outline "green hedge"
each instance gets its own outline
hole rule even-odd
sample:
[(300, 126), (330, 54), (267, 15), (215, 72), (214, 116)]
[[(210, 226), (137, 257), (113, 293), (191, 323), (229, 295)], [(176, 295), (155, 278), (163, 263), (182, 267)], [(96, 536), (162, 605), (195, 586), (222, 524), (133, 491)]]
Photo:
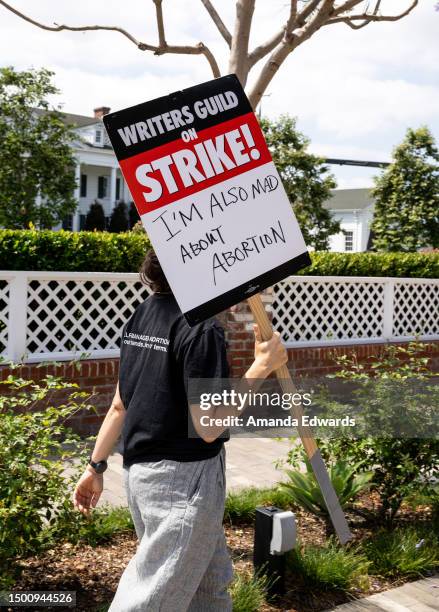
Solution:
[(374, 253), (370, 252), (356, 253), (339, 253), (317, 252), (312, 254), (312, 265), (299, 273), (305, 275), (338, 276), (375, 276), (409, 278), (439, 278), (439, 252), (421, 253)]
[[(82, 232), (74, 233), (63, 231), (9, 230), (0, 230), (0, 269), (5, 270), (89, 271), (137, 272), (150, 243), (145, 234), (132, 232), (117, 234), (102, 232)], [(381, 276), (439, 278), (439, 253), (337, 253), (320, 252), (312, 254), (312, 265), (299, 274), (330, 276)]]
[(149, 241), (145, 234), (134, 233), (84, 232), (19, 230), (0, 230), (0, 269), (5, 270), (83, 271), (120, 272), (137, 272), (149, 246)]

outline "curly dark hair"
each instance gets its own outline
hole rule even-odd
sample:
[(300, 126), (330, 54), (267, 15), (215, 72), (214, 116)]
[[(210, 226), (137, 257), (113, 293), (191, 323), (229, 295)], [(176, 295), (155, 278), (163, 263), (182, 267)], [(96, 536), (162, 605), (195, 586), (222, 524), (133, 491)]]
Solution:
[(147, 253), (139, 271), (141, 281), (155, 293), (172, 293), (171, 289), (157, 257), (152, 247)]

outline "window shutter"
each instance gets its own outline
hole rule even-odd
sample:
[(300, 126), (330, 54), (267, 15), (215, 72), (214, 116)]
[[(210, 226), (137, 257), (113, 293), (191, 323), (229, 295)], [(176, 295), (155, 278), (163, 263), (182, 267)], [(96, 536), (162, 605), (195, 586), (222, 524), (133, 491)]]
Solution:
[(81, 174), (80, 183), (80, 197), (87, 197), (87, 175), (83, 174)]
[(106, 196), (105, 189), (105, 177), (103, 176), (99, 176), (98, 179), (98, 198), (103, 198)]

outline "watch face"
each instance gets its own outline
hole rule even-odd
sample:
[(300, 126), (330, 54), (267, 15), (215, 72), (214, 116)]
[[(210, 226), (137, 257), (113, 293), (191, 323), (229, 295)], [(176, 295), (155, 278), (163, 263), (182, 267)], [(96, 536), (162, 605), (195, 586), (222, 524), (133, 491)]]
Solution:
[(98, 473), (102, 473), (106, 470), (107, 464), (105, 461), (102, 461), (97, 463), (96, 470)]
[(103, 473), (107, 468), (107, 462), (105, 461), (102, 461), (98, 462), (90, 462), (92, 466), (97, 473)]

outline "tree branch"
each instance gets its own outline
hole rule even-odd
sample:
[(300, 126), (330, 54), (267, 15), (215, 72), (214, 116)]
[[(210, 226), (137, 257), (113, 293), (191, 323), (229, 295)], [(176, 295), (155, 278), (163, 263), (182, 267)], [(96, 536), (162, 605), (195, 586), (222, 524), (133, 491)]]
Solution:
[[(64, 24), (60, 25), (48, 26), (33, 19), (13, 7), (3, 0), (0, 0), (0, 4), (8, 10), (24, 20), (41, 29), (54, 32), (67, 31), (72, 31), (76, 32), (83, 31), (114, 31), (120, 33), (136, 46), (139, 50), (146, 51), (150, 51), (157, 55), (162, 55), (167, 53), (176, 54), (203, 55), (208, 61), (214, 77), (216, 78), (220, 76), (220, 71), (216, 60), (212, 53), (205, 44), (201, 42), (194, 46), (186, 45), (169, 45), (166, 43), (157, 45), (153, 45), (137, 40), (134, 36), (124, 29), (117, 26), (104, 26), (100, 25), (82, 26), (69, 26)], [(161, 4), (161, 0), (154, 0), (156, 6), (158, 23), (159, 19), (158, 13), (162, 10), (157, 8), (157, 4)], [(162, 36), (164, 37), (164, 28)], [(159, 31), (159, 40), (160, 38), (160, 29)]]
[[(249, 54), (249, 66), (251, 67), (266, 55), (272, 51), (282, 40), (285, 32), (291, 32), (293, 29), (303, 27), (310, 16), (318, 7), (322, 0), (310, 0), (302, 10), (300, 13), (297, 13), (297, 0), (291, 0), (289, 17), (286, 23), (282, 29), (272, 36), (273, 37), (257, 47)], [(350, 0), (350, 2), (355, 2), (356, 5), (364, 0)]]
[(336, 16), (344, 13), (349, 10), (350, 10), (362, 2), (364, 1), (362, 0), (348, 0), (334, 9), (334, 16)]
[[(327, 21), (328, 25), (336, 23), (345, 23), (353, 29), (357, 30), (362, 28), (372, 22), (378, 22), (389, 21), (391, 22), (399, 20), (408, 15), (418, 4), (418, 0), (413, 0), (412, 4), (403, 12), (397, 15), (379, 15), (378, 12), (380, 4), (380, 0), (378, 0), (373, 13), (368, 13), (366, 12), (361, 14), (340, 16), (332, 18)], [(361, 21), (364, 23), (354, 23), (357, 21)]]
[[(322, 2), (320, 9), (312, 19), (303, 28), (294, 30), (289, 32), (285, 31), (282, 40), (275, 48), (267, 61), (263, 67), (259, 76), (249, 93), (249, 98), (253, 108), (255, 109), (267, 87), (285, 60), (292, 51), (309, 38), (325, 23), (332, 13), (334, 9), (334, 0), (312, 0), (307, 6), (313, 5), (315, 7), (320, 2)], [(311, 15), (309, 11), (306, 16)]]
[(288, 19), (284, 27), (271, 38), (254, 49), (249, 55), (248, 61), (250, 68), (261, 59), (275, 48), (281, 41), (285, 32), (291, 31), (295, 22), (297, 15), (297, 0), (290, 0), (290, 11)]
[(200, 0), (206, 9), (213, 21), (219, 31), (224, 39), (227, 43), (230, 49), (231, 46), (232, 38), (231, 34), (213, 5), (210, 0)]
[(159, 46), (163, 48), (167, 45), (165, 37), (164, 26), (163, 15), (162, 4), (162, 0), (153, 0), (156, 8), (156, 14), (157, 26), (159, 42)]
[(255, 0), (236, 0), (236, 13), (235, 26), (231, 46), (229, 66), (229, 72), (237, 75), (242, 85), (245, 86), (248, 73), (248, 48), (251, 24), (254, 11)]

